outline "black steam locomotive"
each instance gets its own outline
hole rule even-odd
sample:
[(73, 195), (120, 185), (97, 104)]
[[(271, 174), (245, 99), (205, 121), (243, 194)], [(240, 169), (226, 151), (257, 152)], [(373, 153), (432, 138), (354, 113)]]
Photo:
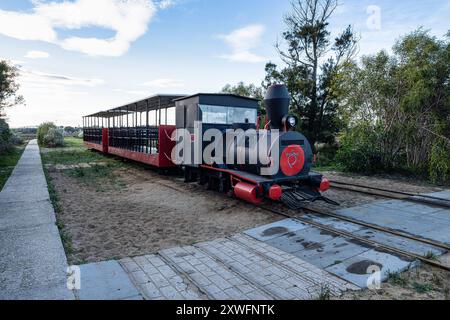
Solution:
[[(258, 100), (231, 95), (215, 94), (202, 94), (176, 99), (176, 121), (177, 131), (183, 129), (189, 133), (192, 146), (189, 150), (193, 155), (196, 143), (201, 145), (201, 151), (196, 157), (203, 160), (197, 164), (187, 161), (180, 163), (184, 170), (186, 183), (197, 181), (207, 188), (230, 193), (241, 199), (256, 204), (261, 203), (264, 198), (283, 202), (292, 209), (298, 209), (303, 203), (323, 200), (336, 205), (336, 203), (322, 196), (321, 192), (327, 191), (330, 185), (328, 179), (317, 173), (311, 172), (313, 157), (312, 148), (306, 137), (295, 130), (299, 119), (289, 114), (290, 97), (287, 88), (283, 85), (274, 85), (268, 89), (264, 102), (268, 117), (264, 129), (260, 129), (259, 119), (257, 116)], [(207, 162), (201, 157), (213, 141), (220, 145), (217, 140), (221, 140), (223, 146), (221, 152), (215, 151), (211, 161)], [(222, 138), (206, 142), (198, 140), (211, 129), (221, 132)], [(227, 136), (230, 132), (236, 135), (231, 139)], [(196, 123), (201, 123), (200, 129)], [(188, 140), (184, 136), (184, 143)]]

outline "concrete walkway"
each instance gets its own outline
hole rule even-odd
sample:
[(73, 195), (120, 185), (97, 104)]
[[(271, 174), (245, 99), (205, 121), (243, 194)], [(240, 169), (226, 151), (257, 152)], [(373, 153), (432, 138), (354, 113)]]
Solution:
[(38, 147), (36, 140), (32, 140), (27, 146), (20, 160), (0, 194), (0, 299), (74, 299), (73, 292), (68, 290), (66, 286), (66, 279), (67, 261), (58, 230), (55, 224), (55, 214), (49, 196)]

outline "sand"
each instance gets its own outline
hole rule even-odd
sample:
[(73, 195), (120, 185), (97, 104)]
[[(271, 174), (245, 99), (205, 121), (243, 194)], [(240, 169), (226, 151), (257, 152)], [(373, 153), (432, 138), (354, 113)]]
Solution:
[(134, 167), (115, 169), (120, 180), (120, 186), (115, 185), (110, 188), (106, 186), (99, 187), (95, 184), (86, 184), (71, 176), (66, 171), (50, 170), (54, 185), (58, 191), (63, 211), (58, 216), (65, 226), (65, 231), (70, 235), (73, 252), (68, 253), (69, 262), (75, 264), (93, 262), (147, 254), (163, 249), (181, 245), (186, 245), (232, 235), (241, 231), (279, 220), (280, 217), (258, 209), (250, 205), (215, 192), (204, 190), (196, 184), (185, 184), (179, 179), (162, 176), (152, 171)]

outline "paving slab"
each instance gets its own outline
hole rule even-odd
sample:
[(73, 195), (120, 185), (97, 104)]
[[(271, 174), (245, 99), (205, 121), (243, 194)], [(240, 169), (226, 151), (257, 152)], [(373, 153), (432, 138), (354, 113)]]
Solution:
[(132, 258), (127, 258), (120, 260), (120, 263), (126, 271), (144, 298), (148, 300), (157, 300), (161, 299), (176, 300), (200, 300), (204, 298), (202, 294), (198, 290), (190, 281), (177, 272), (177, 270), (164, 261), (159, 255), (148, 255)]
[[(378, 265), (383, 266), (383, 271), (401, 272), (411, 266), (412, 261), (392, 253), (377, 249), (361, 241), (327, 232), (311, 226), (292, 232), (273, 235), (269, 237), (261, 237), (261, 230), (265, 230), (264, 226), (244, 232), (254, 238), (301, 259), (364, 288), (367, 284), (368, 274), (357, 274), (350, 272), (355, 266), (361, 266), (370, 261), (372, 265)], [(400, 231), (413, 235), (445, 243), (449, 242), (450, 232), (448, 220), (441, 218), (447, 216), (448, 212), (444, 210), (427, 210), (422, 206), (399, 201), (384, 201), (380, 204), (376, 203), (337, 211), (337, 213), (358, 220)], [(393, 247), (418, 254), (424, 256), (431, 252), (436, 255), (445, 254), (445, 250), (410, 239), (400, 237), (334, 218), (313, 214), (309, 214), (302, 217), (315, 222)], [(391, 204), (395, 209), (387, 207)]]
[(448, 219), (443, 219), (437, 215), (439, 211), (426, 214), (421, 214), (419, 209), (418, 213), (414, 213), (415, 206), (408, 206), (409, 213), (398, 209), (393, 210), (389, 209), (381, 209), (375, 205), (371, 206), (357, 207), (348, 209), (338, 210), (337, 213), (341, 215), (365, 222), (396, 230), (427, 239), (439, 241), (445, 243), (450, 244), (450, 224)]
[(445, 220), (445, 222), (446, 224), (450, 222), (450, 210), (440, 210), (429, 214), (430, 217), (433, 217), (437, 219)]
[(440, 198), (450, 200), (450, 190), (446, 190), (439, 192), (425, 194), (428, 196), (431, 196)]
[(369, 229), (365, 229), (354, 233), (357, 235), (365, 238), (371, 240), (396, 248), (423, 256), (429, 253), (432, 253), (436, 255), (442, 255), (446, 253), (446, 250), (410, 239), (400, 237), (390, 234), (375, 230)]
[(131, 281), (127, 274), (117, 261), (108, 261), (104, 262), (81, 265), (80, 270), (81, 289), (75, 291), (80, 300), (119, 300), (142, 299), (139, 292)]
[(243, 278), (248, 280), (258, 287), (263, 289), (276, 299), (290, 300), (294, 299), (298, 300), (313, 299), (311, 288), (316, 290), (314, 282), (310, 282), (308, 277), (302, 277), (288, 269), (284, 268), (271, 260), (263, 258), (241, 244), (232, 241), (228, 239), (219, 239), (214, 241), (198, 244), (197, 246), (220, 261), (237, 274)]
[[(57, 221), (53, 212), (53, 207), (49, 200), (42, 200), (44, 201), (30, 202), (15, 202), (1, 203), (2, 212), (0, 215), (0, 230), (10, 230), (14, 228), (20, 229), (45, 224), (53, 224)], [(24, 211), (28, 214), (23, 214)]]
[(173, 266), (197, 286), (201, 292), (205, 293), (209, 299), (224, 300), (271, 300), (276, 298), (262, 288), (260, 288), (241, 275), (231, 270), (223, 264), (201, 250), (190, 245), (189, 247), (179, 247), (160, 251), (159, 254), (163, 256), (166, 260), (170, 261)]
[(55, 224), (55, 214), (50, 202), (48, 191), (39, 151), (36, 140), (29, 143), (13, 172), (0, 193), (0, 299), (75, 299), (72, 291), (67, 289), (67, 261), (58, 230)]
[(307, 249), (308, 250), (314, 250), (322, 248), (321, 243), (331, 240), (337, 237), (336, 235), (332, 235), (317, 228), (309, 227), (309, 228), (292, 232), (288, 234), (282, 235), (276, 238), (270, 239), (265, 242), (283, 251), (287, 252), (292, 253)]
[(336, 277), (331, 274), (312, 264), (291, 254), (289, 254), (270, 245), (264, 242), (259, 241), (243, 234), (238, 234), (231, 237), (232, 240), (242, 244), (261, 255), (271, 260), (305, 278), (305, 281), (315, 284), (309, 289), (320, 288), (325, 286), (329, 288), (333, 294), (338, 295), (348, 290), (358, 290), (358, 287), (351, 284), (346, 281)]
[(373, 277), (373, 268), (378, 268), (380, 277), (380, 281), (385, 281), (388, 276), (388, 272), (402, 272), (408, 270), (411, 266), (412, 261), (403, 259), (394, 255), (374, 250), (370, 250), (354, 257), (346, 260), (339, 264), (326, 268), (325, 270), (337, 275), (346, 280), (362, 288), (367, 288), (370, 283), (368, 281), (370, 277)]
[(353, 223), (344, 221), (337, 219), (315, 214), (308, 214), (301, 217), (311, 221), (319, 223), (328, 226), (344, 231), (353, 233), (362, 230), (364, 227)]
[(266, 241), (280, 236), (286, 234), (300, 230), (309, 228), (310, 226), (295, 220), (289, 219), (285, 219), (280, 221), (245, 231), (244, 233), (258, 240), (262, 241)]
[(359, 254), (369, 251), (369, 248), (360, 244), (352, 243), (352, 240), (339, 237), (321, 243), (320, 248), (314, 249), (305, 249), (292, 253), (292, 254), (321, 268), (324, 269), (330, 266), (338, 264)]

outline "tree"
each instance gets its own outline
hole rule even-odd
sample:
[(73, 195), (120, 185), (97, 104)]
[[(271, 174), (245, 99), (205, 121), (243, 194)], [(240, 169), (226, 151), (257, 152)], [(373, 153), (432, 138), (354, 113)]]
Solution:
[[(353, 141), (342, 145), (353, 149), (349, 152), (345, 150), (341, 151), (342, 163), (347, 163), (354, 152), (354, 146), (361, 146), (360, 150), (378, 150), (380, 155), (379, 163), (382, 168), (406, 168), (410, 171), (429, 175), (435, 182), (449, 180), (450, 174), (450, 32), (445, 40), (440, 40), (432, 36), (426, 31), (419, 29), (398, 40), (393, 49), (393, 56), (383, 51), (374, 55), (363, 57), (360, 66), (354, 65), (348, 68), (339, 90), (344, 93), (345, 113), (349, 121), (349, 127), (343, 141)], [(372, 137), (370, 141), (365, 138)]]
[(4, 113), (5, 108), (24, 103), (23, 97), (16, 92), (19, 90), (19, 85), (16, 80), (19, 75), (19, 71), (17, 67), (11, 64), (6, 61), (0, 61), (0, 117), (4, 116), (3, 111)]
[(76, 132), (78, 130), (71, 126), (67, 126), (65, 127), (64, 128), (64, 132), (66, 132), (68, 134), (72, 134)]
[(265, 114), (265, 109), (263, 103), (262, 104), (264, 97), (263, 93), (263, 89), (262, 87), (258, 87), (253, 84), (246, 85), (244, 82), (239, 82), (238, 84), (233, 86), (233, 85), (228, 84), (223, 87), (221, 91), (221, 93), (235, 94), (236, 95), (253, 98), (258, 99), (260, 102), (260, 112), (261, 114)]
[(313, 146), (317, 141), (326, 142), (333, 142), (336, 134), (342, 126), (338, 113), (340, 98), (334, 88), (335, 81), (344, 66), (350, 63), (356, 52), (357, 40), (350, 25), (332, 42), (329, 29), (329, 20), (338, 5), (337, 0), (293, 0), (292, 5), (292, 12), (286, 15), (284, 19), (287, 29), (283, 34), (284, 45), (280, 43), (275, 44), (279, 55), (285, 66), (280, 71), (274, 63), (266, 64), (266, 78), (263, 84), (265, 88), (273, 83), (282, 82), (286, 84), (292, 96), (292, 109), (297, 112), (301, 120), (301, 129), (309, 139)]

